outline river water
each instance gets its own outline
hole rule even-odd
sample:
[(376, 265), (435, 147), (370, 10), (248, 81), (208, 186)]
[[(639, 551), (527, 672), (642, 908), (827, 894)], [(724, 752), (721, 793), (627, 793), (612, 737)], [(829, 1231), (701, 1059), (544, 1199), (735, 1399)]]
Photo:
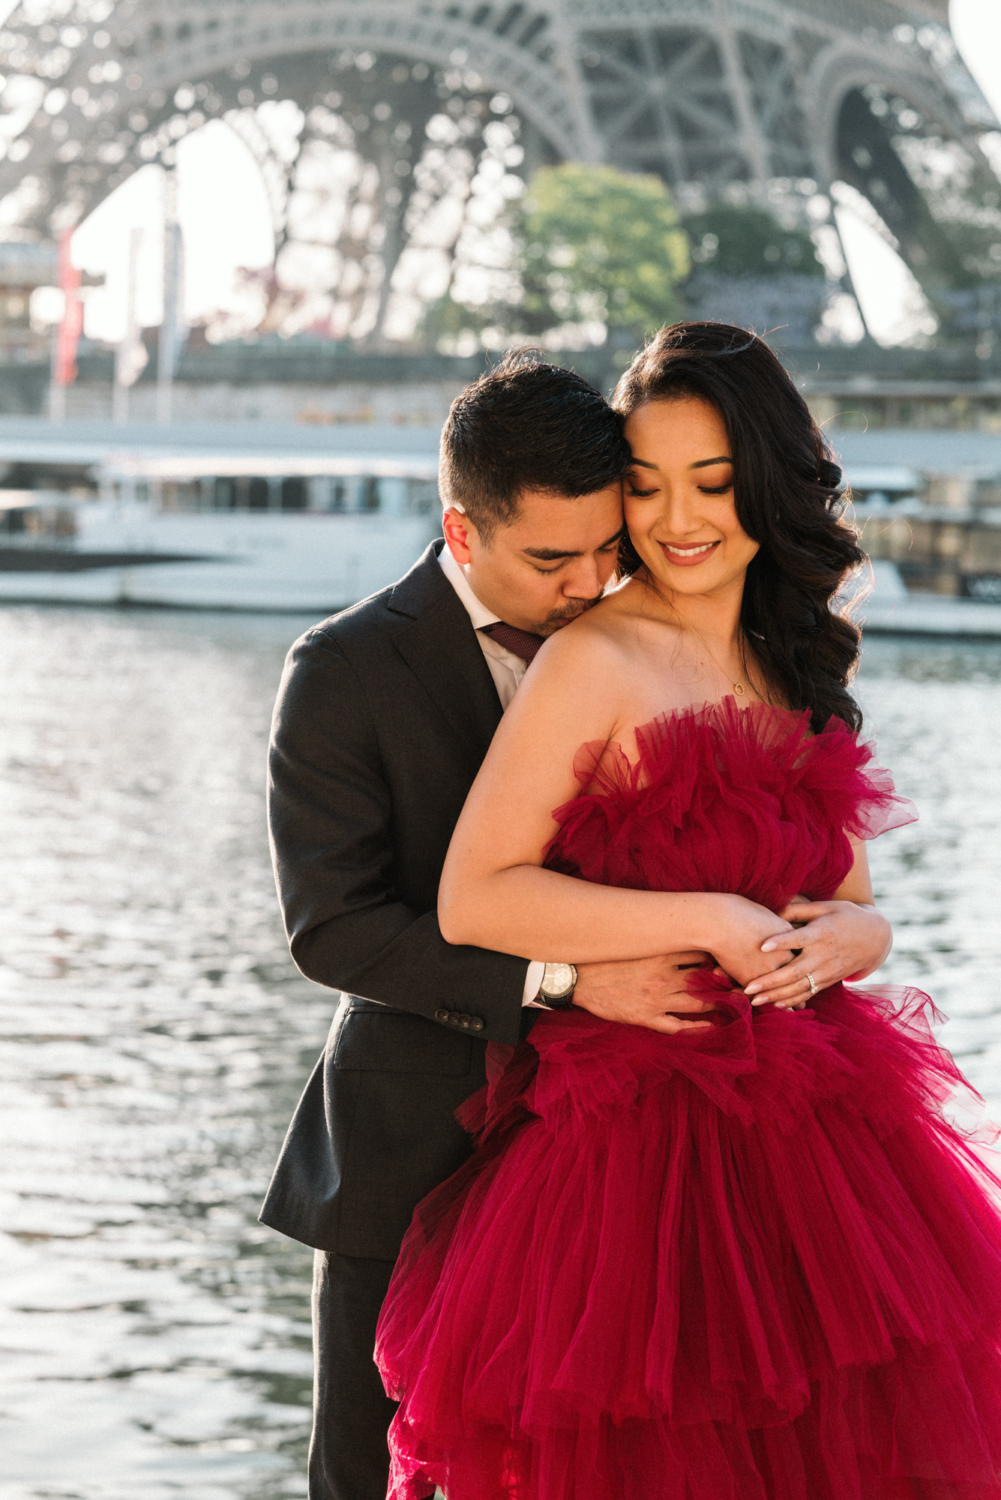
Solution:
[[(0, 1359), (0, 1492), (6, 1500), (282, 1500), (303, 1494), (311, 1376), (308, 1318), (310, 1252), (257, 1225), (255, 1214), (286, 1124), (331, 1020), (332, 995), (298, 977), (285, 951), (268, 863), (263, 810), (263, 766), (269, 713), (286, 647), (308, 621), (282, 617), (20, 608), (0, 610)], [(883, 977), (929, 988), (952, 1018), (943, 1034), (1001, 1119), (1001, 654), (1001, 646), (873, 640), (866, 647), (860, 689), (884, 761), (921, 808), (922, 822), (880, 839), (871, 850), (878, 896), (897, 928), (896, 948)]]

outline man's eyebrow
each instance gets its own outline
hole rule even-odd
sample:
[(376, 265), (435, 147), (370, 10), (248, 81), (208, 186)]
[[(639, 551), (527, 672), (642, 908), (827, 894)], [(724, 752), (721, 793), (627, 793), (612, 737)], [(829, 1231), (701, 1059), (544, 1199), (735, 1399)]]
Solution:
[[(689, 469), (698, 469), (723, 463), (732, 464), (732, 460), (729, 455), (725, 455), (698, 461), (690, 465)], [(634, 457), (632, 461), (633, 465), (652, 470), (656, 469), (657, 465)]]
[[(574, 558), (584, 555), (583, 550), (561, 550), (549, 548), (526, 548), (521, 550), (524, 555), (543, 561), (554, 561)], [(621, 538), (623, 528), (619, 528), (609, 538), (602, 542), (596, 550), (601, 551), (611, 546)]]

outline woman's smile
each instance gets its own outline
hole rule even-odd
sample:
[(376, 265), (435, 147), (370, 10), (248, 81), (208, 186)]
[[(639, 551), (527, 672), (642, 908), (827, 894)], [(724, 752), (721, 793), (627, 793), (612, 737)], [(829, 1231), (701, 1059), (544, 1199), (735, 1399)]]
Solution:
[(674, 565), (686, 567), (697, 566), (714, 554), (721, 544), (719, 539), (710, 542), (695, 544), (673, 544), (662, 541), (658, 543), (668, 561)]

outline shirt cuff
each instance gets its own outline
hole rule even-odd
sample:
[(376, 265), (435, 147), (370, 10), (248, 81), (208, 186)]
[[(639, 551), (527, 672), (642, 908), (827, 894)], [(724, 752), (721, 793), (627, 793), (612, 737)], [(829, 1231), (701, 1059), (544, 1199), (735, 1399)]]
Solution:
[(523, 993), (522, 1007), (545, 1008), (539, 1006), (536, 998), (539, 992), (544, 975), (545, 965), (544, 961), (530, 961), (526, 976)]

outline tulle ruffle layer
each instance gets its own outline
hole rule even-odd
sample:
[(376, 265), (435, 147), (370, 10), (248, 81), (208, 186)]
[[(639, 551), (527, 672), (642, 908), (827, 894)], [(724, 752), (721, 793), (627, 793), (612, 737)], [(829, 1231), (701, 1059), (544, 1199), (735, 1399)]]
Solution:
[(574, 767), (583, 792), (554, 813), (560, 827), (547, 852), (547, 866), (603, 884), (626, 888), (739, 893), (776, 911), (799, 893), (817, 900), (832, 893), (850, 870), (853, 856), (848, 834), (867, 840), (917, 818), (912, 804), (896, 794), (890, 774), (873, 763), (873, 746), (860, 742), (841, 720), (831, 719), (820, 735), (809, 734), (810, 715), (759, 703), (739, 710), (733, 697), (659, 717), (637, 730), (638, 762), (631, 764), (618, 746), (594, 743), (579, 750)]
[(403, 1249), (381, 1320), (377, 1357), (388, 1390), (403, 1402), (393, 1428), (391, 1500), (420, 1500), (440, 1483), (450, 1500), (988, 1500), (1001, 1498), (1001, 1185), (939, 1110), (960, 1076), (927, 1030), (923, 995), (835, 988), (810, 1011), (755, 1013), (736, 995), (724, 1001), (726, 1020), (711, 1031), (670, 1037), (573, 1013), (541, 1016), (528, 1044), (500, 1058), (493, 1083), (466, 1108), (480, 1145), (471, 1162), (422, 1204)]

